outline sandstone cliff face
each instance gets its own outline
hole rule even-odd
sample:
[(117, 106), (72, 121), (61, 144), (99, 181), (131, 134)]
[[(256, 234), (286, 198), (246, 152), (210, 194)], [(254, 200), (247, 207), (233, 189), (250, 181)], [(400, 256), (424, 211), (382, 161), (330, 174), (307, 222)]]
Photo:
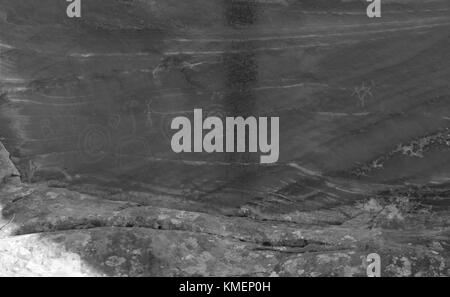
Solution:
[[(364, 1), (192, 1), (183, 4), (178, 1), (85, 1), (82, 19), (67, 19), (65, 1), (48, 0), (37, 3), (22, 1), (0, 1), (2, 57), (1, 135), (4, 143), (16, 159), (22, 174), (31, 180), (53, 177), (63, 178), (90, 175), (112, 180), (137, 181), (146, 185), (186, 192), (195, 197), (218, 189), (251, 191), (260, 187), (261, 175), (270, 177), (263, 183), (275, 191), (282, 187), (272, 174), (290, 175), (292, 164), (323, 175), (375, 183), (387, 183), (445, 181), (450, 173), (448, 163), (449, 121), (448, 90), (449, 14), (447, 1), (392, 1), (383, 6), (383, 17), (379, 20), (366, 18)], [(170, 147), (170, 120), (177, 115), (191, 115), (194, 108), (203, 108), (206, 114), (229, 115), (279, 116), (281, 120), (280, 135), (280, 163), (269, 168), (244, 164), (258, 163), (258, 156), (241, 154), (174, 154)], [(183, 180), (187, 171), (191, 177)]]
[[(67, 19), (65, 0), (0, 0), (0, 137), (25, 182), (38, 184), (9, 185), (1, 190), (4, 227), (1, 231), (0, 251), (9, 251), (10, 264), (22, 259), (18, 266), (4, 265), (1, 274), (174, 275), (364, 275), (363, 255), (378, 250), (387, 260), (382, 272), (387, 275), (448, 275), (448, 184), (450, 176), (449, 87), (450, 17), (448, 0), (419, 1), (407, 0), (384, 1), (382, 19), (368, 19), (365, 15), (366, 1), (252, 0), (227, 1), (205, 0), (82, 1), (82, 18)], [(170, 119), (179, 115), (191, 116), (194, 108), (202, 108), (205, 114), (220, 116), (280, 116), (280, 162), (270, 166), (259, 165), (259, 154), (174, 154), (170, 147)], [(0, 178), (18, 174), (11, 165), (8, 153), (0, 153)], [(43, 247), (30, 254), (30, 248), (36, 244)], [(174, 241), (183, 242), (179, 248), (169, 244)]]

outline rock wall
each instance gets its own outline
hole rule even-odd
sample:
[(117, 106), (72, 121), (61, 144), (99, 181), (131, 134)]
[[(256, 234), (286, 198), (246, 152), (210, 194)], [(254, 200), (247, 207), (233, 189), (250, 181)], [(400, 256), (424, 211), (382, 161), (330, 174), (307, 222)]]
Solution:
[[(383, 18), (375, 20), (365, 17), (365, 1), (189, 1), (112, 1), (102, 0), (84, 1), (80, 20), (66, 18), (66, 1), (46, 0), (34, 3), (26, 0), (10, 1), (0, 1), (1, 51), (1, 133), (3, 141), (16, 159), (22, 173), (31, 180), (56, 175), (63, 178), (85, 175), (134, 180), (155, 186), (191, 191), (205, 179), (218, 183), (207, 188), (241, 187), (232, 181), (246, 177), (247, 190), (261, 172), (290, 170), (288, 164), (295, 164), (323, 174), (380, 183), (439, 181), (447, 178), (449, 173), (448, 144), (449, 113), (447, 76), (449, 67), (448, 1), (390, 1), (383, 6)], [(173, 117), (180, 114), (190, 115), (194, 108), (202, 108), (209, 114), (277, 116), (281, 118), (280, 163), (272, 168), (236, 165), (242, 163), (255, 163), (256, 157), (243, 154), (174, 154), (170, 147), (168, 126)], [(192, 173), (188, 185), (182, 182), (186, 172)]]

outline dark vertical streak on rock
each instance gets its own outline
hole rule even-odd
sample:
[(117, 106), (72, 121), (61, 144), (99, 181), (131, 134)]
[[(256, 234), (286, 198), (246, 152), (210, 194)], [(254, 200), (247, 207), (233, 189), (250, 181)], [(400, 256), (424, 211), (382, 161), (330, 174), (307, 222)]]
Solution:
[[(254, 86), (257, 84), (258, 68), (256, 53), (252, 50), (253, 46), (251, 41), (242, 41), (230, 43), (230, 52), (223, 54), (223, 60), (225, 67), (226, 74), (225, 81), (226, 92), (225, 101), (225, 109), (227, 114), (231, 116), (241, 116), (245, 118), (250, 116), (254, 116), (256, 100), (256, 96), (253, 90)], [(257, 20), (258, 6), (257, 1), (234, 0), (230, 1), (225, 1), (225, 12), (227, 24), (237, 30), (245, 29), (254, 25)], [(229, 155), (228, 162), (248, 162), (252, 160), (252, 155), (248, 153), (237, 154)], [(249, 138), (246, 132), (246, 143), (248, 143)], [(237, 136), (235, 132), (235, 145), (237, 142)]]

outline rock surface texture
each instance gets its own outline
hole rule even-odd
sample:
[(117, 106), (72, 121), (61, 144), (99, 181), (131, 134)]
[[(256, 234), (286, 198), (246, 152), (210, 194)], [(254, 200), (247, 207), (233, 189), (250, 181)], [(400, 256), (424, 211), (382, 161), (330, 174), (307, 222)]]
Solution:
[(178, 210), (126, 201), (115, 201), (41, 184), (3, 185), (0, 198), (5, 223), (0, 235), (0, 274), (11, 276), (195, 276), (366, 276), (366, 256), (375, 251), (382, 257), (382, 276), (450, 276), (450, 232), (448, 228), (450, 221), (449, 207), (441, 208), (434, 205), (447, 198), (450, 188), (417, 188), (389, 193), (384, 193), (356, 202), (349, 207), (330, 209), (326, 216), (339, 218), (343, 213), (347, 219), (340, 223), (323, 223), (324, 213), (297, 213), (295, 220), (285, 217), (268, 221), (255, 218), (227, 216), (202, 212)]
[[(383, 0), (382, 19), (368, 19), (365, 0), (142, 0), (136, 1), (82, 0), (82, 18), (67, 18), (65, 0), (0, 0), (0, 142), (0, 181), (5, 180), (0, 190), (0, 275), (165, 276), (366, 276), (366, 255), (377, 252), (381, 257), (383, 276), (450, 276), (450, 2), (446, 0)], [(280, 158), (277, 164), (260, 165), (259, 154), (175, 154), (170, 147), (170, 121), (178, 115), (191, 116), (196, 107), (213, 116), (280, 116)], [(10, 177), (20, 176), (23, 183), (12, 182)]]

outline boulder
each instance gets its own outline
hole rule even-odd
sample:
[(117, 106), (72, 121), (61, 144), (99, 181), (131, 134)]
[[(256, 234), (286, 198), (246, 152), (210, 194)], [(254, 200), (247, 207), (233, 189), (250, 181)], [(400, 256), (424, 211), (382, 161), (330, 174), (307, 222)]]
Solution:
[(20, 176), (20, 175), (17, 169), (10, 159), (10, 155), (8, 151), (6, 149), (0, 141), (0, 182), (2, 182), (9, 178), (13, 177), (17, 177)]
[(227, 216), (149, 206), (127, 201), (114, 201), (60, 188), (49, 188), (44, 184), (9, 184), (0, 191), (0, 204), (3, 208), (0, 223), (0, 275), (7, 276), (227, 276), (366, 276), (367, 256), (372, 253), (378, 253), (382, 259), (381, 276), (449, 276), (450, 270), (448, 207), (432, 206), (443, 199), (448, 191), (447, 187), (416, 189), (417, 193), (430, 195), (419, 204), (414, 198), (391, 198), (404, 195), (405, 191), (396, 191), (368, 199), (364, 203), (356, 202), (351, 206), (356, 213), (342, 224), (299, 224), (294, 221), (268, 220), (257, 218)]

